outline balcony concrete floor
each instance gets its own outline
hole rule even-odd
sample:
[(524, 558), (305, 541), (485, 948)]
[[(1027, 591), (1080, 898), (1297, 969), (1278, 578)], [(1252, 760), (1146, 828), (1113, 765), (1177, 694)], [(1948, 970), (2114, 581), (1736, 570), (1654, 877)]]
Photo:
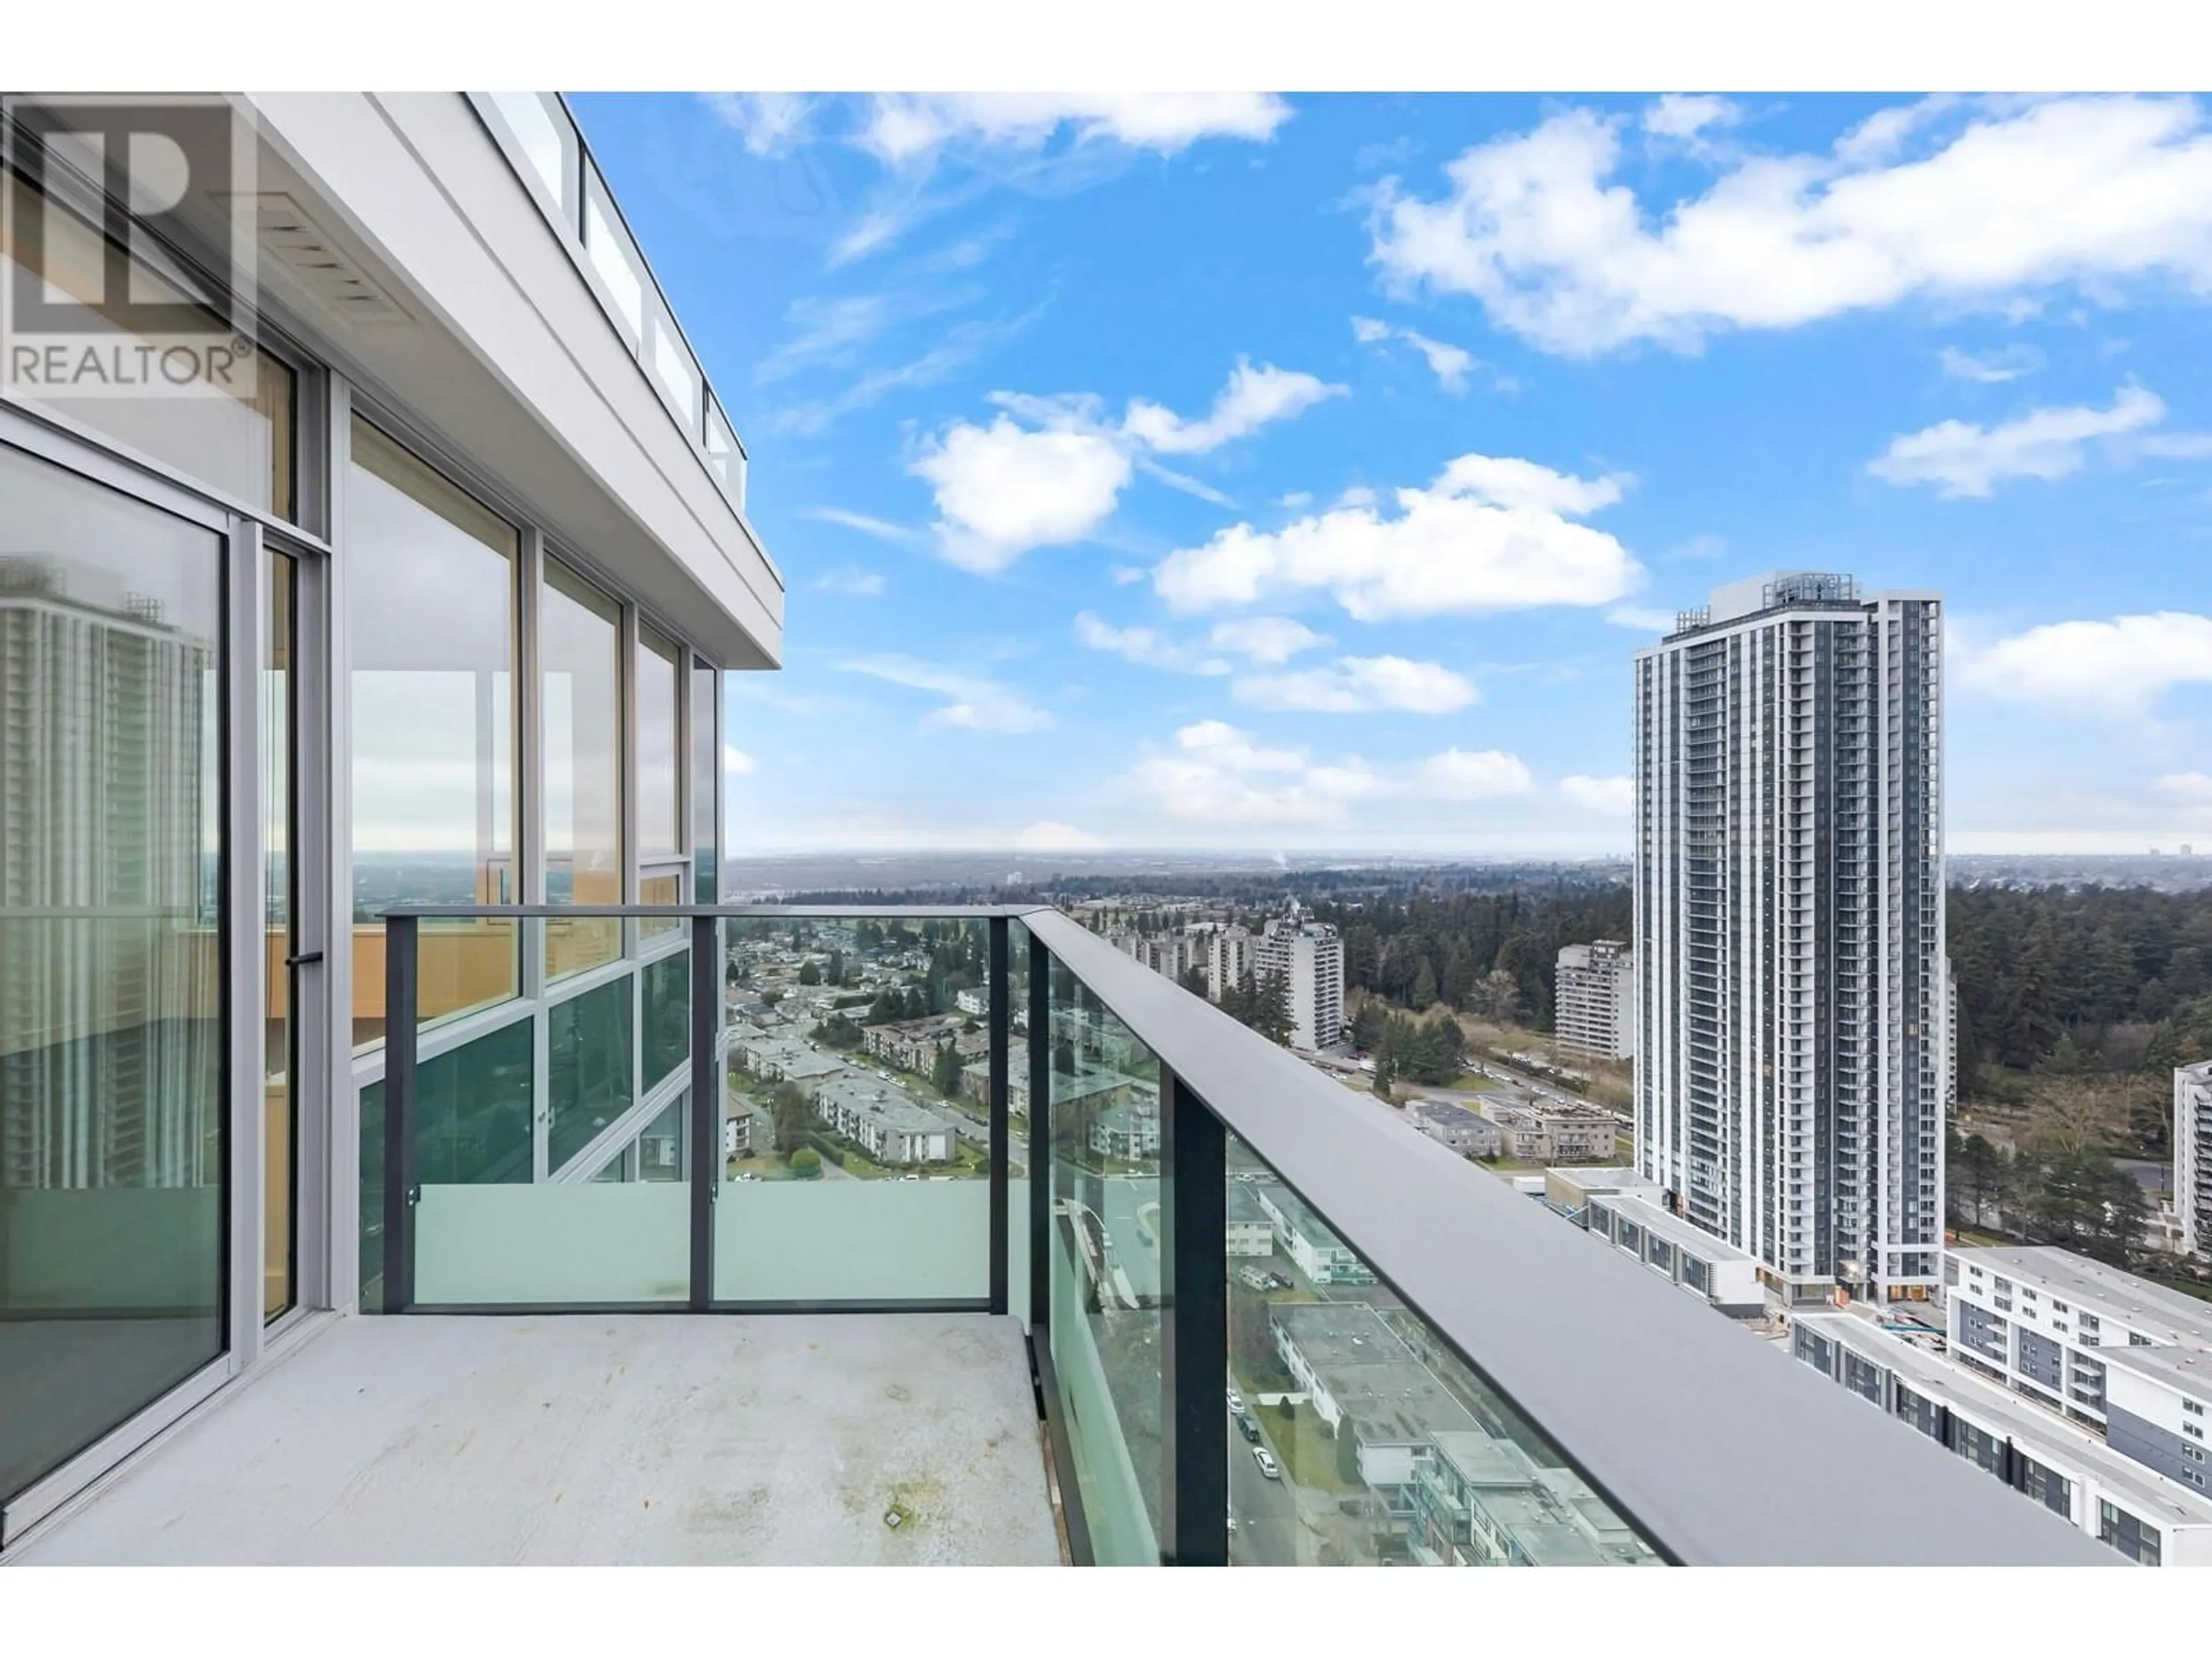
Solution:
[(579, 1316), (347, 1317), (213, 1401), (10, 1557), (36, 1565), (1057, 1565), (1061, 1560), (1022, 1334), (1013, 1319), (977, 1315)]

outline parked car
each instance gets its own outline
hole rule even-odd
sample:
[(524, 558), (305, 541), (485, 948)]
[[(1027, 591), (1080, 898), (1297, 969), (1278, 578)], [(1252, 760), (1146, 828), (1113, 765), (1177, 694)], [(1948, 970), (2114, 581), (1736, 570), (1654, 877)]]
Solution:
[(1252, 1449), (1253, 1455), (1263, 1477), (1271, 1480), (1279, 1480), (1281, 1477), (1280, 1467), (1272, 1453), (1263, 1447), (1255, 1445)]
[(1248, 1414), (1239, 1413), (1237, 1419), (1238, 1429), (1249, 1443), (1257, 1443), (1261, 1437), (1259, 1427), (1255, 1419)]
[(1267, 1276), (1267, 1282), (1273, 1288), (1279, 1290), (1288, 1290), (1291, 1288), (1291, 1281), (1281, 1273), (1270, 1272)]
[(1229, 1409), (1235, 1413), (1242, 1414), (1243, 1411), (1243, 1402), (1240, 1394), (1233, 1388), (1229, 1388), (1226, 1391), (1226, 1400)]

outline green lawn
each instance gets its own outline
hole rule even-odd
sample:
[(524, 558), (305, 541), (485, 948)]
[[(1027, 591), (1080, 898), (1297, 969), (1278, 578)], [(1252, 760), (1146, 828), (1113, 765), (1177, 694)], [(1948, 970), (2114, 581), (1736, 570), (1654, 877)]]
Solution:
[(1342, 1494), (1364, 1491), (1362, 1484), (1345, 1481), (1338, 1468), (1339, 1452), (1334, 1436), (1316, 1413), (1307, 1406), (1296, 1406), (1290, 1419), (1284, 1419), (1278, 1407), (1255, 1407), (1255, 1413), (1273, 1445), (1286, 1477), (1310, 1489)]

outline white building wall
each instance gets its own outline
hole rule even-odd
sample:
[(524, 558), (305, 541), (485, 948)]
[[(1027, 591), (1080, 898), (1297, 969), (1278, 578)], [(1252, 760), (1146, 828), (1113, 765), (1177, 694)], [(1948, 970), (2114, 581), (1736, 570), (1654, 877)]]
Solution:
[(2181, 1248), (2187, 1254), (2212, 1256), (2212, 1059), (2177, 1068), (2174, 1073), (2172, 1132), (2175, 1152), (2174, 1195), (2182, 1230)]

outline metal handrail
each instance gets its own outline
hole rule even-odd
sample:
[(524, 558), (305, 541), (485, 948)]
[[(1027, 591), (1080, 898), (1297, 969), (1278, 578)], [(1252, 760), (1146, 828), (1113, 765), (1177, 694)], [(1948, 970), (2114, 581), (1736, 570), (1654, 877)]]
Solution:
[[(1905, 1425), (1887, 1422), (1688, 1297), (1666, 1294), (1639, 1265), (1596, 1243), (1421, 1134), (1347, 1098), (1344, 1086), (1047, 905), (552, 905), (393, 907), (386, 1079), (386, 1272), (411, 1285), (410, 1187), (406, 1089), (392, 1085), (404, 1056), (411, 1085), (414, 933), (418, 921), (488, 917), (690, 919), (693, 927), (693, 1065), (709, 1066), (721, 988), (716, 924), (721, 918), (992, 921), (991, 1073), (993, 1311), (1006, 1311), (1006, 1079), (1011, 1066), (1005, 925), (1020, 920), (1031, 933), (1033, 1009), (1039, 963), (1066, 969), (1157, 1058), (1161, 1069), (1164, 1202), (1213, 1231), (1172, 1234), (1196, 1249), (1162, 1266), (1176, 1287), (1164, 1316), (1204, 1341), (1193, 1376), (1212, 1366), (1203, 1411), (1169, 1408), (1176, 1430), (1198, 1437), (1168, 1455), (1170, 1491), (1180, 1455), (1206, 1481), (1216, 1439), (1226, 1442), (1218, 1390), (1226, 1340), (1216, 1350), (1204, 1285), (1226, 1278), (1225, 1229), (1198, 1189), (1210, 1182), (1218, 1206), (1221, 1135), (1232, 1133), (1300, 1196), (1451, 1352), (1559, 1451), (1591, 1487), (1670, 1560), (1690, 1565), (2112, 1565), (2118, 1557), (1958, 1459), (1935, 1455)], [(1039, 1310), (1049, 1182), (1031, 1178), (1032, 1316)], [(717, 1182), (696, 1181), (692, 1309), (710, 1307), (698, 1243)], [(695, 1145), (707, 1145), (715, 1091), (693, 1088)], [(1044, 1074), (1042, 1031), (1032, 1017), (1030, 1081)], [(1169, 1559), (1206, 1560), (1206, 1540), (1183, 1537)], [(1032, 1100), (1032, 1162), (1040, 1138)]]

